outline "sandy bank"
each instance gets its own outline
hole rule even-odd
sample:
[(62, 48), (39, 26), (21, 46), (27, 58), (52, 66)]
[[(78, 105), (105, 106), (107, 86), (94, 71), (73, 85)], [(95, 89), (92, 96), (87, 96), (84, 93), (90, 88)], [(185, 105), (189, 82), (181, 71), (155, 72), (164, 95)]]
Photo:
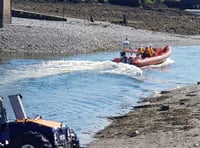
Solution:
[(104, 51), (117, 50), (121, 47), (120, 45), (126, 36), (128, 36), (133, 48), (139, 47), (142, 44), (147, 45), (151, 43), (155, 46), (158, 47), (166, 45), (175, 46), (196, 45), (200, 45), (200, 39), (188, 36), (155, 32), (144, 30), (136, 29), (129, 27), (117, 25), (106, 22), (97, 22), (92, 23), (86, 20), (75, 19), (67, 18), (68, 21), (64, 22), (50, 21), (45, 21), (28, 19), (16, 18), (12, 18), (12, 24), (0, 29), (0, 46), (1, 58), (6, 58), (2, 52), (7, 53), (11, 56), (22, 55), (24, 56), (32, 54), (40, 55), (44, 54), (48, 54), (52, 56), (59, 55), (71, 55), (87, 53), (91, 53), (99, 51)]

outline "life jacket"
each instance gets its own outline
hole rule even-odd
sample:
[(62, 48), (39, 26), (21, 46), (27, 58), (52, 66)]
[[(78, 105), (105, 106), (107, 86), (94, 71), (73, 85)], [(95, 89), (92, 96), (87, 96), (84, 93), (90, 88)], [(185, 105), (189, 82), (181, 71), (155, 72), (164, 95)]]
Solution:
[(142, 54), (145, 52), (145, 48), (141, 47), (139, 49), (139, 53)]
[(145, 49), (145, 53), (150, 57), (152, 57), (154, 54), (154, 50), (150, 47), (149, 47)]

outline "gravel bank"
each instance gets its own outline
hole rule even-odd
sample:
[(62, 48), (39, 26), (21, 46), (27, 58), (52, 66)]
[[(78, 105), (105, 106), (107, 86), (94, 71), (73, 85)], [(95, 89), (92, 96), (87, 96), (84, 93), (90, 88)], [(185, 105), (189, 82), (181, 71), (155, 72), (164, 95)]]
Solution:
[(101, 22), (97, 21), (93, 23), (89, 22), (88, 20), (84, 20), (68, 18), (66, 22), (49, 21), (45, 21), (28, 19), (16, 18), (12, 18), (12, 24), (0, 29), (0, 46), (1, 58), (5, 58), (5, 53), (11, 56), (24, 56), (33, 54), (36, 55), (42, 55), (42, 54), (55, 56), (56, 55), (71, 55), (87, 53), (91, 53), (101, 51), (118, 50), (122, 41), (127, 35), (131, 43), (133, 48), (139, 47), (142, 44), (147, 45), (151, 42), (154, 46), (158, 47), (166, 45), (175, 46), (196, 45), (200, 45), (200, 39), (196, 38), (193, 38), (189, 36), (172, 34), (163, 33), (144, 30), (136, 29), (129, 27), (114, 24), (106, 22)]
[(188, 35), (193, 35), (200, 34), (200, 17), (176, 8), (168, 8), (163, 5), (159, 5), (152, 7), (145, 7), (141, 8), (135, 7), (129, 7), (117, 5), (113, 5), (105, 3), (104, 4), (96, 3), (55, 3), (48, 2), (40, 3), (36, 1), (26, 0), (27, 1), (22, 0), (18, 0), (13, 2), (13, 8), (18, 9), (29, 11), (37, 12), (59, 16), (63, 16), (71, 18), (88, 19), (92, 16), (95, 21), (104, 21), (118, 23), (123, 23), (123, 16), (126, 15), (127, 25), (137, 29), (143, 29), (147, 30), (163, 32), (179, 34)]

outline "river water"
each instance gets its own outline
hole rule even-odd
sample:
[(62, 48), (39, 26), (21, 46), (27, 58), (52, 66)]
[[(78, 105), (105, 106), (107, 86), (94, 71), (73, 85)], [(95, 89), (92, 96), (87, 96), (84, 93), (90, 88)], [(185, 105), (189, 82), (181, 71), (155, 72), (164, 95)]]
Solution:
[(80, 139), (81, 144), (85, 144), (93, 140), (94, 133), (108, 125), (109, 123), (106, 117), (125, 114), (142, 98), (156, 93), (160, 91), (193, 84), (200, 80), (200, 66), (199, 62), (200, 52), (200, 46), (191, 46), (187, 47), (172, 47), (172, 55), (164, 64), (143, 68), (141, 69), (131, 65), (122, 64), (118, 64), (111, 62), (112, 58), (119, 57), (119, 52), (106, 52), (87, 55), (82, 55), (70, 57), (60, 57), (48, 59), (22, 59), (2, 60), (0, 63), (0, 71), (1, 75), (0, 80), (0, 95), (4, 97), (4, 104), (6, 107), (8, 116), (10, 120), (14, 120), (15, 118), (9, 103), (7, 96), (14, 94), (21, 93), (23, 97), (23, 102), (27, 116), (34, 117), (38, 114), (47, 120), (62, 121), (75, 131)]

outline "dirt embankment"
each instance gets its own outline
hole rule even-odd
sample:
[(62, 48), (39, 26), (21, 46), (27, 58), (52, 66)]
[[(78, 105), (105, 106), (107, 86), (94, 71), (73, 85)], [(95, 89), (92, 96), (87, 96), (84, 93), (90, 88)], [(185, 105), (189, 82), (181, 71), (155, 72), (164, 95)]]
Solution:
[(25, 10), (30, 11), (39, 12), (47, 14), (56, 15), (67, 17), (79, 18), (88, 20), (92, 17), (96, 22), (96, 20), (113, 22), (118, 23), (123, 23), (124, 19), (124, 15), (127, 21), (127, 25), (137, 29), (143, 29), (161, 32), (165, 32), (172, 33), (188, 35), (200, 34), (200, 17), (199, 17), (178, 9), (170, 9), (165, 7), (155, 8), (137, 8), (120, 6), (107, 4), (98, 4), (82, 3), (78, 4), (68, 3), (43, 3), (24, 1), (13, 2), (13, 8)]

